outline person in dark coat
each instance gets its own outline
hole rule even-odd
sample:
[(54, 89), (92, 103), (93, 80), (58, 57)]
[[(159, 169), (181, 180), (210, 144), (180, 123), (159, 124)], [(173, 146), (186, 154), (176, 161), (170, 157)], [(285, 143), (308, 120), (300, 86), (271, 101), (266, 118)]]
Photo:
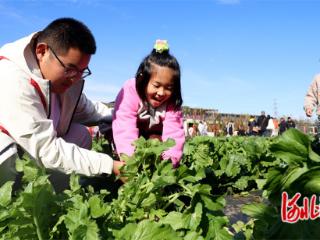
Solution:
[(295, 126), (295, 122), (290, 118), (292, 117), (288, 117), (287, 120), (286, 125), (287, 129), (291, 128), (295, 128), (296, 124)]
[(265, 114), (265, 111), (262, 111), (260, 116), (258, 117), (257, 121), (257, 125), (260, 129), (259, 131), (259, 135), (262, 136), (265, 134), (266, 128), (268, 124), (268, 120)]
[(287, 124), (284, 118), (282, 117), (280, 118), (279, 129), (279, 135), (281, 135), (285, 130), (286, 132), (287, 126)]
[(257, 123), (255, 117), (251, 115), (249, 120), (248, 123), (248, 134), (249, 136), (253, 135), (257, 135), (257, 127), (256, 129)]

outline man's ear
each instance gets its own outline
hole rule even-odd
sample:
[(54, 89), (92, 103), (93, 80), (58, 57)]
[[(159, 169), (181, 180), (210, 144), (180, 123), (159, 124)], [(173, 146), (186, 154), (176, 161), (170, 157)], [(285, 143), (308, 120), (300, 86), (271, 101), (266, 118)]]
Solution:
[(48, 50), (49, 49), (47, 44), (45, 43), (38, 43), (36, 46), (35, 53), (38, 60), (39, 61), (43, 58)]

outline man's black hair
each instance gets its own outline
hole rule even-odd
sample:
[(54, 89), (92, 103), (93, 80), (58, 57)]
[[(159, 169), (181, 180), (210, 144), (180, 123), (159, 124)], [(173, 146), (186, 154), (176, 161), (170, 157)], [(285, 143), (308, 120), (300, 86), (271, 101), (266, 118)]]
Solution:
[(38, 36), (37, 43), (41, 43), (42, 42), (46, 43), (58, 53), (65, 53), (71, 48), (77, 48), (82, 52), (88, 54), (94, 54), (96, 51), (96, 45), (95, 40), (93, 35), (86, 25), (79, 21), (75, 19), (71, 18), (59, 18), (50, 23), (49, 25), (40, 32)]

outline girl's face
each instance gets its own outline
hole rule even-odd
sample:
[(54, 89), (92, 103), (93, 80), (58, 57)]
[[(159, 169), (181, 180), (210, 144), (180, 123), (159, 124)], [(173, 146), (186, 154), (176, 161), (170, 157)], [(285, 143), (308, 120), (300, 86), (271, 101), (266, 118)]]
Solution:
[(171, 97), (174, 85), (173, 78), (173, 74), (174, 74), (173, 70), (167, 67), (164, 67), (156, 65), (152, 65), (152, 73), (149, 81), (146, 88), (146, 97), (149, 104), (154, 108), (156, 108), (160, 106), (164, 103)]

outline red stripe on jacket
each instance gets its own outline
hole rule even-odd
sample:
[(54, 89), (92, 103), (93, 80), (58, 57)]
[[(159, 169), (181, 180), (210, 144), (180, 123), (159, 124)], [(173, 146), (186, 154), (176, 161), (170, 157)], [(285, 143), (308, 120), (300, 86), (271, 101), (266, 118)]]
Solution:
[(43, 93), (41, 90), (41, 89), (37, 82), (31, 78), (30, 81), (31, 85), (33, 85), (33, 86), (39, 95), (40, 98), (44, 108), (45, 108), (46, 113), (48, 109), (47, 110), (47, 106), (44, 94)]
[(4, 127), (0, 125), (0, 132), (2, 132), (7, 135), (11, 137), (11, 135), (9, 133)]
[[(38, 94), (45, 110), (47, 113), (47, 106), (46, 102), (45, 97), (39, 85), (36, 81), (31, 78), (30, 80), (30, 84), (34, 87)], [(10, 133), (2, 126), (0, 124), (0, 131), (6, 134), (11, 137)], [(4, 56), (0, 56), (0, 60), (9, 60), (8, 58)]]

